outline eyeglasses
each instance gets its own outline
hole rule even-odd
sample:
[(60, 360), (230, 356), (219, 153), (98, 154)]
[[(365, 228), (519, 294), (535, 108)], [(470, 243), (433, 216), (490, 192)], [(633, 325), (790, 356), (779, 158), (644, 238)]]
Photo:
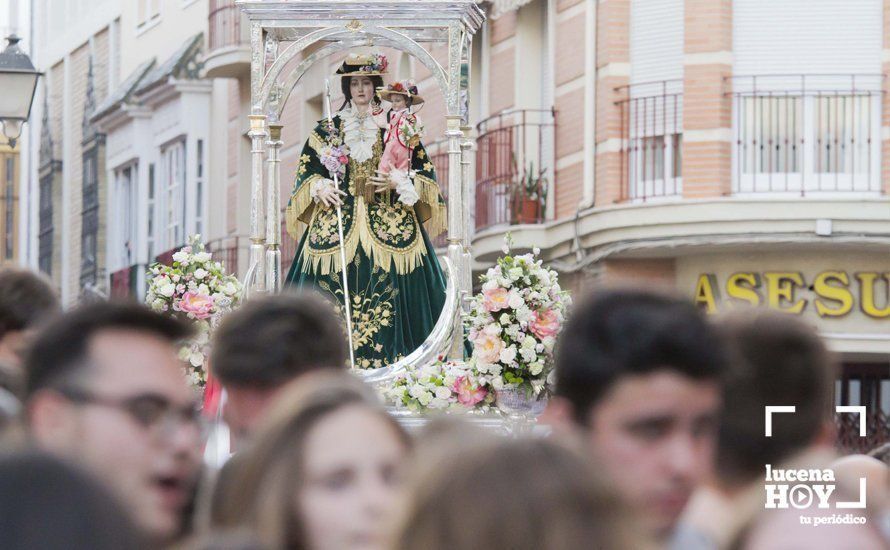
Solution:
[(75, 388), (63, 388), (58, 391), (70, 401), (79, 404), (89, 404), (118, 409), (126, 413), (134, 422), (154, 436), (168, 438), (175, 434), (177, 429), (183, 426), (196, 427), (203, 438), (207, 431), (207, 425), (197, 404), (190, 404), (186, 406), (177, 407), (164, 397), (160, 395), (149, 393), (126, 398), (116, 398), (97, 395), (86, 390)]

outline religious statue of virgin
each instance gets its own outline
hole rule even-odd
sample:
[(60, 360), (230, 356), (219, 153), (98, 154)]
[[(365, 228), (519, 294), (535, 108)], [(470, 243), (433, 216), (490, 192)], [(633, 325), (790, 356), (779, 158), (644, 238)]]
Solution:
[[(286, 284), (313, 287), (331, 296), (345, 312), (351, 310), (353, 348), (356, 368), (377, 368), (386, 366), (420, 347), (433, 328), (445, 302), (445, 279), (429, 238), (447, 229), (446, 207), (437, 184), (434, 167), (418, 138), (405, 141), (410, 144), (408, 170), (380, 171), (387, 135), (386, 115), (378, 91), (388, 98), (401, 93), (405, 86), (382, 87), (388, 60), (381, 54), (350, 54), (338, 70), (345, 102), (335, 115), (320, 122), (308, 138), (299, 159), (295, 184), (286, 212), (287, 230), (295, 239), (300, 221), (308, 226), (298, 244), (297, 254), (286, 278)], [(348, 297), (342, 285), (341, 245), (345, 253)], [(405, 91), (397, 105), (410, 104), (417, 87)], [(338, 206), (341, 213), (343, 243), (338, 228)], [(349, 299), (349, 308), (341, 306)]]

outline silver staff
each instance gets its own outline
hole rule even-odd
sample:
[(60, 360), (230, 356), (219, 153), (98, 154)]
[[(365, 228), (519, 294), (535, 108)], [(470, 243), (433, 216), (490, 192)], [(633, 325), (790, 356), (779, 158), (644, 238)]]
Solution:
[[(353, 336), (351, 314), (351, 302), (349, 293), (347, 276), (348, 268), (346, 261), (346, 257), (341, 205), (337, 204), (336, 206), (341, 264), (342, 283), (343, 289), (347, 328), (349, 343), (350, 365), (354, 370), (355, 364), (353, 344)], [(333, 125), (331, 104), (330, 85), (329, 79), (325, 78), (325, 118), (328, 120), (329, 132), (333, 132)], [(334, 171), (333, 178), (335, 188), (339, 189), (338, 171)]]

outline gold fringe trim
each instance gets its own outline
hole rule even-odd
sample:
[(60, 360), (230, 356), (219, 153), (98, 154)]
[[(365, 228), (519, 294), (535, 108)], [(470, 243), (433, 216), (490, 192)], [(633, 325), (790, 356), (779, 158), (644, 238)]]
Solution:
[(416, 175), (414, 179), (415, 187), (419, 196), (419, 200), (416, 205), (420, 223), (425, 223), (429, 237), (432, 238), (447, 230), (447, 205), (440, 203), (440, 189), (438, 185), (434, 180), (422, 175)]
[[(344, 240), (347, 263), (352, 263), (359, 245), (371, 261), (385, 271), (393, 269), (400, 275), (406, 275), (423, 264), (426, 253), (424, 242), (418, 230), (414, 243), (407, 249), (390, 247), (378, 241), (371, 232), (367, 218), (367, 206), (362, 197), (358, 197), (355, 202), (353, 223)], [(307, 259), (303, 266), (303, 272), (324, 274), (339, 273), (342, 269), (339, 246), (325, 253), (309, 251), (308, 240), (301, 252)]]
[[(308, 260), (304, 262), (303, 271), (309, 273), (319, 273), (322, 275), (327, 275), (333, 273), (338, 273), (342, 271), (342, 266), (339, 246), (335, 247), (331, 250), (326, 252), (314, 252), (309, 249), (309, 244), (307, 239), (301, 252)], [(364, 215), (354, 213), (354, 218), (353, 223), (344, 238), (345, 246), (345, 254), (347, 263), (352, 263), (359, 244), (359, 231), (356, 231), (357, 224), (363, 221)]]
[(285, 212), (285, 216), (287, 232), (292, 238), (296, 239), (298, 235), (298, 224), (301, 222), (308, 224), (311, 220), (315, 205), (310, 195), (312, 183), (317, 180), (323, 178), (319, 174), (314, 174), (305, 180), (293, 193)]

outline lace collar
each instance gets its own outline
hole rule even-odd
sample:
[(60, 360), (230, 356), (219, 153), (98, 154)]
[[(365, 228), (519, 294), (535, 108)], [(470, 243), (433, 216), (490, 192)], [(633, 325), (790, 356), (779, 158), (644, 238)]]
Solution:
[(373, 157), (373, 147), (378, 137), (378, 128), (370, 112), (360, 116), (351, 105), (338, 113), (343, 122), (344, 142), (349, 147), (349, 156), (357, 162), (365, 162)]

